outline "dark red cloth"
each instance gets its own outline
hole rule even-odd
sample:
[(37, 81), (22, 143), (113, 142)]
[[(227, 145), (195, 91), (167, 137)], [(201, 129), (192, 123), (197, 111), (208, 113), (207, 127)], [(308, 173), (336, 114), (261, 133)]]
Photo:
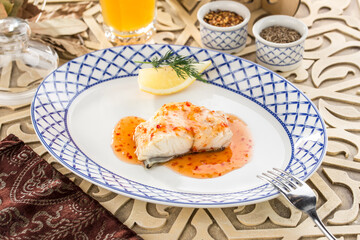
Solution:
[(85, 239), (95, 240), (120, 239), (129, 239), (134, 240), (141, 239), (138, 235), (115, 218), (95, 200), (90, 197), (66, 177), (61, 174), (14, 135), (10, 135), (0, 142), (0, 239)]

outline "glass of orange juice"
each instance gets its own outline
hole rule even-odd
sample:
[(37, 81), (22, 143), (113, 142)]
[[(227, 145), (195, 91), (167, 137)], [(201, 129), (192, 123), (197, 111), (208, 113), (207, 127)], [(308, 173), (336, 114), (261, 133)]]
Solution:
[(143, 43), (149, 39), (155, 32), (155, 28), (154, 24), (156, 13), (156, 0), (100, 0), (100, 4), (102, 9), (102, 13), (104, 20), (104, 28), (106, 37), (111, 41), (121, 45)]

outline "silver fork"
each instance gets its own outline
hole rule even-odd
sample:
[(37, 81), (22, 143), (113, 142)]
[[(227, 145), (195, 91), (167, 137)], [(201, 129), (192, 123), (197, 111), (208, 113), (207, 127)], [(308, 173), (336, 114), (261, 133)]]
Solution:
[(274, 171), (270, 171), (257, 176), (260, 178), (268, 182), (278, 189), (288, 200), (291, 203), (297, 208), (302, 211), (308, 214), (319, 228), (329, 240), (337, 240), (327, 229), (318, 216), (316, 212), (316, 196), (312, 189), (303, 181), (292, 175), (280, 169), (274, 168)]

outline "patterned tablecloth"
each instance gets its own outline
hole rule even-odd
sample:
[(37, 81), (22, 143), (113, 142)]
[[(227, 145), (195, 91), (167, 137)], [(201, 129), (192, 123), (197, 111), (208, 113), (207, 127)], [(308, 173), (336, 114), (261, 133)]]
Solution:
[[(326, 123), (329, 143), (323, 164), (307, 183), (318, 193), (318, 214), (328, 227), (330, 231), (340, 239), (360, 239), (360, 155), (359, 151), (360, 147), (360, 80), (357, 76), (360, 72), (360, 16), (359, 1), (351, 0), (303, 0), (296, 15), (309, 26), (309, 35), (305, 45), (305, 54), (302, 66), (296, 70), (281, 74), (303, 91), (315, 103)], [(50, 155), (40, 143), (33, 130), (30, 118), (30, 105), (12, 106), (0, 106), (0, 139), (11, 133), (15, 134), (91, 196), (99, 202), (119, 219), (146, 239), (285, 239), (289, 240), (300, 239), (325, 239), (319, 230), (308, 217), (290, 206), (283, 197), (269, 201), (246, 206), (217, 209), (201, 209), (172, 207), (144, 202), (119, 195), (98, 187), (76, 176), (63, 167)], [(157, 33), (149, 43), (170, 43), (182, 45), (201, 46), (196, 15), (198, 8), (210, 0), (186, 1), (166, 0), (158, 2)], [(88, 27), (86, 32), (74, 36), (82, 45), (84, 52), (112, 46), (103, 36), (101, 26), (102, 19), (98, 2), (85, 2), (86, 6), (80, 18)], [(74, 55), (64, 42), (69, 36), (65, 39), (51, 39), (58, 49), (62, 48), (60, 64), (66, 62)], [(246, 48), (236, 55), (253, 61), (255, 48), (254, 39), (249, 36)], [(64, 1), (48, 1), (46, 6), (48, 10), (58, 9), (59, 4), (64, 4)], [(253, 11), (253, 19), (264, 14), (264, 10)], [(77, 3), (73, 0), (71, 4)]]

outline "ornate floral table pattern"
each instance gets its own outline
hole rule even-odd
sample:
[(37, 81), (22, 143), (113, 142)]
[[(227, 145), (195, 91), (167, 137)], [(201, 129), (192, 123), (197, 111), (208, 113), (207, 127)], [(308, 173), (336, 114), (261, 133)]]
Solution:
[[(306, 41), (304, 60), (301, 67), (291, 72), (282, 73), (288, 80), (296, 84), (317, 106), (326, 123), (329, 142), (326, 156), (321, 167), (308, 182), (319, 196), (318, 213), (333, 234), (340, 239), (360, 239), (360, 134), (360, 54), (360, 1), (350, 0), (323, 0), (319, 1), (303, 0), (296, 16), (305, 22), (309, 28), (309, 35)], [(303, 239), (325, 239), (309, 218), (289, 205), (283, 197), (253, 205), (219, 209), (201, 209), (172, 207), (148, 203), (128, 198), (98, 187), (85, 181), (71, 173), (54, 160), (40, 143), (33, 130), (30, 118), (29, 105), (13, 106), (0, 106), (0, 139), (11, 133), (16, 134), (49, 162), (83, 189), (123, 222), (146, 239), (282, 239), (286, 240)], [(189, 0), (166, 0), (158, 2), (158, 31), (150, 43), (169, 43), (182, 45), (201, 46), (196, 13), (198, 8), (210, 0), (193, 1)], [(88, 37), (81, 40), (83, 47), (89, 51), (112, 46), (102, 35), (100, 8), (97, 2), (88, 2), (88, 7), (82, 14), (81, 20), (88, 26)], [(255, 61), (254, 39), (249, 36), (246, 48), (236, 55)], [(48, 1), (46, 8), (51, 8), (65, 1)], [(253, 15), (258, 16), (264, 13), (258, 11)], [(65, 63), (68, 58), (60, 60)]]

